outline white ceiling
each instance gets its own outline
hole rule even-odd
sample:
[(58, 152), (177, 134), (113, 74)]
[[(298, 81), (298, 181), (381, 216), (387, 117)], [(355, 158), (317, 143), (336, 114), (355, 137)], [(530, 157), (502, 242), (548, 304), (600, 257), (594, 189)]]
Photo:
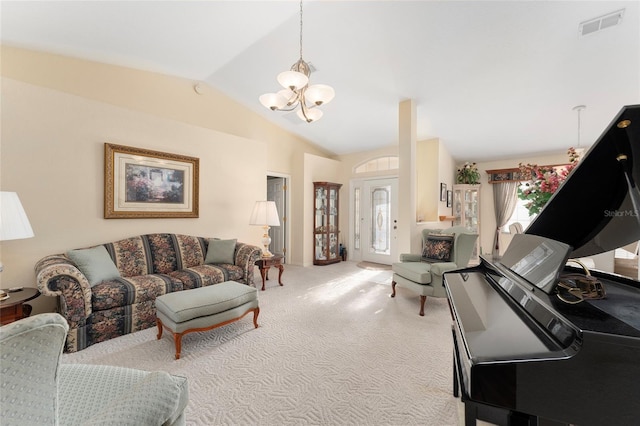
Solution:
[[(580, 139), (583, 147), (592, 145), (623, 105), (640, 104), (640, 1), (347, 1), (313, 0), (304, 2), (303, 58), (317, 69), (310, 82), (333, 85), (337, 97), (323, 108), (324, 118), (308, 125), (289, 113), (267, 111), (257, 100), (262, 93), (279, 90), (275, 75), (289, 68), (299, 57), (299, 4), (295, 1), (2, 1), (0, 39), (5, 44), (63, 54), (184, 77), (209, 84), (276, 123), (338, 155), (397, 144), (398, 103), (406, 99), (416, 100), (418, 140), (438, 137), (458, 161), (476, 161), (563, 150), (578, 143), (578, 113), (572, 107), (582, 104)], [(583, 37), (579, 36), (579, 23), (624, 8), (622, 24)]]

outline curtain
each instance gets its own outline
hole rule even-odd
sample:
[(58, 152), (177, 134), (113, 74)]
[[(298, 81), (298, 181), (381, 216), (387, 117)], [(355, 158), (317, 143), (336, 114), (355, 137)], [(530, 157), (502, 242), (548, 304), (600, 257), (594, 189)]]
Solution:
[(494, 207), (496, 222), (496, 230), (495, 234), (492, 254), (495, 259), (499, 258), (499, 240), (501, 229), (508, 221), (515, 209), (517, 202), (517, 189), (520, 183), (516, 181), (508, 181), (506, 182), (496, 183), (492, 185), (493, 189)]

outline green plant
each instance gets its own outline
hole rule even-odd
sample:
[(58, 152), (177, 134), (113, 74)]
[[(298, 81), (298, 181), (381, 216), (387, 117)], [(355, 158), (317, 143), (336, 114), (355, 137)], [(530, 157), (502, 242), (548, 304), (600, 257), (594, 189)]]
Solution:
[(478, 184), (480, 181), (480, 174), (478, 170), (475, 162), (473, 163), (466, 162), (462, 167), (457, 169), (456, 183), (461, 184)]

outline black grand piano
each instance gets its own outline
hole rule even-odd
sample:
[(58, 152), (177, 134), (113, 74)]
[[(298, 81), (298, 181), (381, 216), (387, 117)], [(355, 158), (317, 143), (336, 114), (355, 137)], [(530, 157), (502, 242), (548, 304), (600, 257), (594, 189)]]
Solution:
[(640, 105), (624, 107), (523, 234), (516, 235), (500, 261), (481, 258), (480, 265), (445, 274), (444, 279), (453, 321), (454, 357), (454, 392), (465, 404), (465, 424), (472, 425), (479, 419), (502, 425), (535, 424), (614, 425), (640, 425), (640, 282), (615, 274), (591, 271), (604, 285), (607, 298), (568, 305), (557, 296), (559, 278), (562, 273), (582, 271), (566, 265), (566, 260), (602, 253), (640, 240)]

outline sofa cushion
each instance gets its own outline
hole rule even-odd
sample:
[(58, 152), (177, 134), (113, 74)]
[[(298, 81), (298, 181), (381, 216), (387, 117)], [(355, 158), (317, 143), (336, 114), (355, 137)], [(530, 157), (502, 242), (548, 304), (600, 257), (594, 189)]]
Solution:
[(422, 254), (422, 260), (429, 262), (447, 262), (451, 261), (454, 241), (454, 235), (450, 234), (429, 234), (424, 243)]
[(145, 236), (148, 244), (151, 257), (152, 269), (151, 273), (162, 274), (166, 274), (181, 268), (178, 267), (178, 257), (175, 243), (174, 234), (150, 234)]
[(257, 300), (257, 289), (249, 286), (232, 281), (227, 281), (215, 285), (187, 291), (178, 292), (161, 296), (156, 301), (157, 310), (163, 314), (172, 321), (176, 323), (180, 323), (194, 319), (213, 315), (233, 309), (250, 302)]
[(227, 264), (215, 265), (210, 265), (206, 264), (184, 269), (170, 273), (169, 275), (183, 283), (183, 289), (190, 289), (204, 287), (226, 281), (238, 281), (244, 278), (243, 269), (239, 266)]
[(401, 262), (392, 264), (392, 269), (394, 273), (411, 281), (421, 284), (428, 284), (432, 282), (431, 271), (431, 264), (423, 262)]
[(237, 239), (222, 240), (218, 239), (210, 239), (205, 260), (205, 264), (234, 264), (235, 251)]
[(92, 287), (103, 281), (114, 279), (120, 277), (120, 273), (103, 245), (86, 249), (69, 250), (66, 254), (76, 265), (80, 271), (84, 274)]
[(105, 247), (115, 261), (116, 265), (122, 276), (127, 277), (148, 274), (152, 272), (152, 266), (150, 261), (150, 257), (147, 252), (145, 243), (142, 236), (137, 236), (110, 243), (104, 244)]
[(92, 288), (92, 306), (94, 311), (101, 310), (130, 305), (147, 301), (153, 301), (158, 296), (183, 289), (183, 283), (169, 275), (159, 274), (144, 275), (131, 277), (123, 277), (113, 280), (103, 282), (98, 284)]

